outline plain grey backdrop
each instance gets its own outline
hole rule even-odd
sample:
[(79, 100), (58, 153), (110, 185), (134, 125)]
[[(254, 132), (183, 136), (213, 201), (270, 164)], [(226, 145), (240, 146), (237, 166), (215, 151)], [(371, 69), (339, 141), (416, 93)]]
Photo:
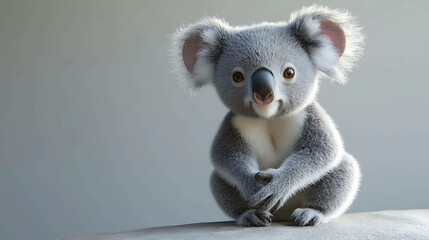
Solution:
[[(65, 0), (11, 1), (0, 0), (0, 239), (48, 239), (82, 234), (227, 219), (215, 203), (208, 186), (209, 176), (212, 169), (209, 158), (211, 141), (227, 109), (221, 103), (212, 87), (207, 87), (191, 98), (188, 92), (177, 84), (167, 53), (169, 42), (168, 35), (182, 24), (195, 22), (205, 15), (225, 18), (232, 25), (250, 24), (262, 21), (287, 21), (290, 13), (313, 1), (155, 1)], [(361, 163), (363, 178), (360, 192), (349, 212), (395, 209), (429, 208), (429, 145), (429, 77), (429, 1), (336, 1), (317, 2), (330, 7), (346, 8), (358, 17), (367, 37), (364, 56), (350, 75), (350, 82), (345, 86), (324, 81), (318, 99), (336, 122), (344, 138), (347, 150)]]

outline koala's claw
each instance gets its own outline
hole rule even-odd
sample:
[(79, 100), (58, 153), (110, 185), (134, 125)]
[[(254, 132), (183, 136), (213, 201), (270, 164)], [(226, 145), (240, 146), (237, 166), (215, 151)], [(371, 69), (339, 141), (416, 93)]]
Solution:
[(255, 194), (249, 198), (248, 202), (250, 206), (254, 206), (263, 211), (276, 211), (284, 205), (288, 198), (288, 194), (287, 189), (285, 189), (281, 182), (282, 181), (277, 181), (273, 180), (273, 181), (266, 185), (259, 191)]
[(273, 177), (273, 175), (271, 174), (266, 173), (262, 172), (259, 172), (255, 174), (255, 180), (263, 184), (264, 185), (266, 185), (272, 181)]
[(261, 220), (267, 225), (271, 224), (274, 220), (274, 216), (271, 213), (267, 212), (262, 212), (256, 211), (255, 214), (259, 219), (263, 219)]
[(319, 224), (323, 222), (324, 218), (323, 214), (320, 212), (316, 210), (310, 208), (306, 208), (302, 209), (298, 208), (292, 213), (291, 218), (292, 221), (295, 225), (300, 226), (314, 226)]
[(251, 226), (257, 227), (261, 227), (268, 226), (273, 222), (274, 218), (272, 214), (267, 212), (259, 212), (254, 209), (250, 209), (243, 213), (237, 220), (237, 224), (250, 227)]

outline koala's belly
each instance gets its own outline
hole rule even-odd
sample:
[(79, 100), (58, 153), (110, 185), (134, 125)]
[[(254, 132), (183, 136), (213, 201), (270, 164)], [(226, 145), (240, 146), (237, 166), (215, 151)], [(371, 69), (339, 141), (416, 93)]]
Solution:
[(281, 164), (289, 155), (292, 151), (295, 144), (301, 134), (306, 115), (304, 111), (302, 111), (290, 116), (272, 119), (254, 118), (236, 115), (233, 120), (234, 125), (242, 136), (250, 146), (257, 158), (260, 170), (264, 170), (270, 168), (278, 168)]

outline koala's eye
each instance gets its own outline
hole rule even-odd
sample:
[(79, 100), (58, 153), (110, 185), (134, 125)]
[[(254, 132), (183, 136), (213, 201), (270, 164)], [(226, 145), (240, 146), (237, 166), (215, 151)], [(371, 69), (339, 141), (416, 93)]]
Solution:
[(289, 67), (285, 69), (283, 73), (283, 76), (288, 79), (293, 78), (295, 74), (295, 70), (293, 68)]
[(232, 77), (235, 83), (236, 82), (242, 82), (244, 80), (244, 76), (241, 72), (237, 71), (233, 73)]

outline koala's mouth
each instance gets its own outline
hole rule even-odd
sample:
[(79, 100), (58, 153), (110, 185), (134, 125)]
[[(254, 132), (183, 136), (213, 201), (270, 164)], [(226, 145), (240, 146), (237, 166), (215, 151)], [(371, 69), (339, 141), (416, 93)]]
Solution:
[(273, 101), (273, 102), (269, 104), (257, 104), (259, 103), (251, 102), (251, 104), (253, 109), (260, 117), (269, 118), (275, 115), (277, 112), (279, 108), (280, 104), (280, 101), (281, 100)]

